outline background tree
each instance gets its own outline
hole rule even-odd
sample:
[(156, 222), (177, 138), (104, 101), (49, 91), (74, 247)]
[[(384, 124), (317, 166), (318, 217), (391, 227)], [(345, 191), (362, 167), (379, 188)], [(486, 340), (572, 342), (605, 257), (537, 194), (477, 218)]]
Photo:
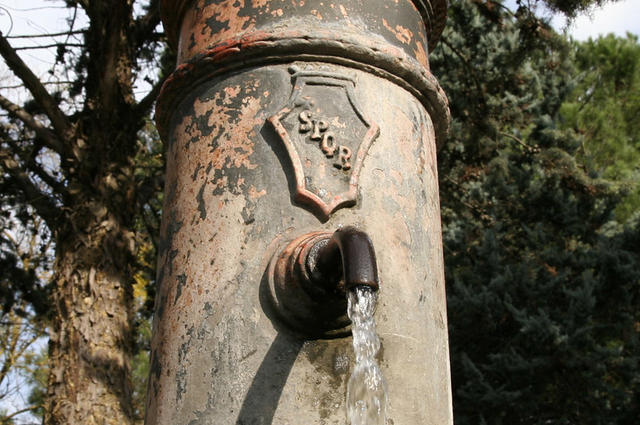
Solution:
[[(602, 137), (586, 124), (597, 122), (587, 115), (608, 108), (618, 118), (630, 110), (611, 107), (607, 99), (636, 91), (637, 77), (618, 68), (626, 56), (606, 50), (606, 67), (588, 60), (590, 46), (569, 44), (534, 15), (535, 4), (545, 4), (570, 16), (602, 1), (598, 0), (521, 1), (515, 14), (491, 0), (453, 0), (447, 29), (431, 63), (450, 98), (454, 118), (452, 136), (439, 157), (441, 180), (456, 424), (632, 423), (638, 416), (639, 231), (638, 218), (621, 207), (621, 191), (605, 178), (624, 174), (607, 174), (607, 164), (599, 164), (594, 148)], [(3, 230), (19, 227), (24, 235), (36, 235), (34, 255), (27, 263), (12, 241), (0, 235), (0, 300), (4, 314), (50, 325), (50, 370), (47, 394), (35, 391), (33, 405), (42, 405), (46, 424), (136, 423), (141, 419), (147, 363), (149, 300), (153, 298), (153, 274), (163, 160), (161, 147), (148, 116), (164, 76), (175, 62), (163, 52), (162, 35), (158, 33), (157, 2), (66, 0), (70, 15), (68, 31), (48, 38), (57, 54), (50, 81), (40, 81), (21, 59), (11, 43), (20, 36), (0, 34), (0, 55), (31, 95), (25, 103), (0, 95), (0, 208)], [(52, 280), (40, 278), (25, 265), (30, 262), (53, 271)], [(628, 90), (608, 85), (610, 72), (618, 73)], [(638, 124), (631, 116), (623, 118), (629, 135)], [(148, 84), (145, 96), (135, 96), (135, 86)], [(49, 260), (43, 247), (55, 249), (55, 262)], [(615, 154), (622, 145), (614, 140), (610, 148)], [(33, 353), (29, 364), (46, 360)], [(633, 46), (615, 39), (611, 46)], [(592, 68), (603, 76), (592, 81)], [(42, 382), (42, 374), (33, 376), (34, 382)]]
[[(0, 319), (0, 402), (6, 406), (12, 406), (11, 401), (20, 399), (28, 391), (29, 380), (41, 370), (46, 370), (46, 359), (39, 355), (38, 341), (42, 342), (45, 332), (41, 322), (31, 317), (24, 317), (11, 310)], [(28, 405), (10, 410), (6, 408), (0, 411), (0, 424), (5, 425), (11, 424), (22, 415), (43, 409), (43, 399), (32, 398), (28, 400)]]
[(610, 35), (581, 43), (574, 43), (577, 84), (575, 88), (563, 104), (560, 112), (562, 128), (573, 130), (580, 136), (581, 145), (578, 156), (590, 169), (607, 178), (619, 183), (620, 189), (625, 192), (624, 200), (616, 207), (616, 215), (621, 220), (627, 219), (640, 208), (640, 47), (636, 36), (628, 34), (624, 39)]
[[(0, 217), (0, 277), (0, 405), (5, 406), (0, 413), (0, 424), (13, 424), (17, 420), (36, 411), (41, 411), (44, 405), (43, 400), (34, 398), (21, 405), (14, 403), (29, 393), (33, 377), (47, 370), (46, 356), (40, 355), (45, 335), (45, 325), (42, 314), (46, 309), (47, 295), (46, 284), (51, 276), (51, 240), (41, 219), (26, 208), (8, 209), (8, 205), (2, 205)], [(42, 389), (46, 387), (46, 381), (37, 386)]]
[[(0, 52), (6, 64), (32, 96), (27, 102), (18, 103), (0, 94), (0, 107), (7, 113), (0, 121), (2, 136), (0, 144), (0, 202), (7, 210), (32, 212), (45, 223), (55, 248), (53, 277), (47, 288), (50, 310), (45, 312), (49, 327), (49, 373), (44, 420), (46, 424), (130, 424), (136, 420), (131, 379), (131, 363), (135, 352), (138, 315), (134, 311), (134, 277), (144, 266), (139, 263), (138, 248), (152, 242), (146, 231), (153, 230), (157, 205), (151, 201), (161, 187), (161, 160), (154, 144), (140, 135), (146, 128), (150, 111), (161, 84), (162, 35), (156, 31), (159, 21), (158, 2), (67, 0), (62, 4), (70, 9), (69, 31), (54, 37), (58, 60), (50, 72), (55, 76), (66, 72), (68, 83), (46, 84), (25, 64), (4, 34), (0, 36)], [(6, 299), (41, 293), (38, 283), (25, 278), (14, 282)], [(145, 96), (136, 98), (133, 88), (144, 81), (149, 87)], [(28, 309), (38, 311), (32, 302)]]
[(614, 213), (621, 200), (615, 185), (582, 161), (582, 128), (564, 125), (559, 111), (566, 110), (583, 78), (576, 70), (573, 46), (528, 12), (520, 10), (514, 15), (490, 2), (452, 1), (447, 29), (431, 63), (450, 98), (453, 118), (452, 135), (439, 156), (454, 398), (455, 424), (632, 424), (640, 415), (640, 382), (638, 378), (640, 315), (640, 224), (637, 216), (622, 224)]

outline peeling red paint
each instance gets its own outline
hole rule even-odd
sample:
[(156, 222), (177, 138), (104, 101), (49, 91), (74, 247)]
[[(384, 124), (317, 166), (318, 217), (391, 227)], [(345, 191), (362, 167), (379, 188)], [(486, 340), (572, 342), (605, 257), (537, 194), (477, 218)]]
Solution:
[(248, 196), (249, 194), (250, 199), (255, 200), (260, 198), (266, 195), (267, 191), (264, 189), (258, 191), (256, 187), (252, 185), (251, 185), (248, 191)]
[[(184, 92), (184, 81), (199, 80), (194, 73), (207, 72), (207, 64), (213, 65), (238, 55), (248, 55), (254, 51), (264, 51), (270, 48), (276, 49), (280, 46), (299, 46), (300, 54), (316, 43), (320, 46), (325, 45), (327, 40), (334, 40), (332, 47), (339, 47), (347, 57), (356, 53), (364, 55), (382, 69), (386, 67), (396, 69), (400, 63), (407, 76), (411, 76), (409, 88), (419, 88), (427, 97), (429, 103), (426, 105), (435, 119), (434, 124), (440, 145), (446, 137), (449, 118), (448, 103), (444, 93), (433, 76), (428, 72), (426, 54), (420, 44), (414, 52), (418, 60), (409, 57), (404, 50), (376, 39), (345, 31), (339, 33), (330, 29), (317, 30), (310, 35), (298, 30), (280, 29), (271, 32), (263, 31), (256, 31), (228, 40), (200, 53), (198, 62), (181, 64), (164, 84), (157, 110), (157, 120), (160, 133), (164, 137), (166, 123), (173, 108), (166, 104), (171, 98)], [(220, 70), (217, 65), (214, 70)]]
[(253, 8), (258, 9), (258, 8), (262, 8), (268, 5), (270, 1), (271, 0), (252, 0), (251, 3)]
[(400, 25), (396, 25), (394, 29), (383, 17), (383, 24), (386, 29), (393, 33), (398, 40), (405, 44), (410, 44), (413, 36), (413, 32), (404, 27)]
[(417, 43), (416, 46), (417, 46), (415, 50), (414, 51), (415, 56), (419, 63), (423, 65), (429, 71), (430, 67), (426, 51), (425, 50), (422, 43)]
[(311, 12), (311, 14), (320, 20), (324, 19), (323, 18), (321, 14), (317, 9), (313, 9)]
[[(385, 316), (389, 305), (409, 306), (419, 298), (417, 290), (442, 289), (440, 260), (435, 249), (440, 236), (437, 221), (434, 130), (427, 116), (414, 112), (427, 110), (440, 121), (435, 123), (439, 136), (446, 133), (446, 99), (428, 67), (426, 27), (410, 0), (380, 0), (344, 2), (281, 0), (202, 0), (190, 2), (191, 11), (171, 19), (181, 22), (165, 28), (175, 36), (182, 27), (178, 67), (165, 84), (157, 109), (160, 133), (167, 144), (167, 194), (165, 198), (165, 222), (164, 233), (175, 233), (160, 258), (167, 275), (158, 290), (160, 303), (168, 304), (155, 327), (153, 349), (162, 366), (161, 378), (151, 378), (150, 420), (181, 425), (196, 421), (211, 423), (252, 422), (242, 414), (246, 406), (253, 406), (250, 388), (277, 332), (261, 309), (260, 281), (265, 270), (267, 243), (321, 225), (317, 219), (329, 220), (327, 226), (359, 219), (372, 230), (372, 237), (395, 249), (380, 252), (389, 281), (400, 269), (406, 278), (389, 287), (387, 302), (379, 307)], [(297, 184), (286, 156), (266, 118), (282, 110), (292, 89), (288, 67), (292, 63), (313, 73), (335, 72), (358, 81), (358, 97), (366, 100), (362, 113), (378, 123), (382, 130), (369, 155), (354, 151), (353, 164), (362, 164), (362, 193), (357, 193), (354, 179), (344, 173), (342, 182), (352, 189), (358, 208), (313, 217), (292, 195)], [(436, 412), (449, 401), (427, 391), (417, 391), (429, 406), (422, 418), (403, 416), (416, 403), (412, 395), (396, 401), (396, 423), (425, 423), (427, 415), (440, 424), (450, 423)], [(304, 154), (294, 167), (317, 170), (319, 186), (344, 171), (321, 155)], [(403, 328), (422, 338), (426, 329), (438, 327), (440, 335), (427, 341), (441, 341), (447, 329), (422, 319), (426, 315), (443, 318), (443, 308), (410, 310), (421, 322), (413, 329), (411, 320), (404, 321)], [(318, 419), (308, 396), (284, 387), (282, 401), (300, 396), (296, 408), (309, 409), (308, 423), (340, 422), (343, 416)], [(332, 131), (348, 140), (350, 135), (342, 113), (329, 113), (325, 117)], [(294, 423), (300, 416), (284, 417), (287, 411), (279, 406), (273, 423)], [(333, 186), (326, 190), (326, 202), (337, 205), (344, 200)], [(406, 364), (412, 359), (403, 359), (402, 367), (389, 376), (404, 376), (404, 369), (418, 370), (422, 365)], [(417, 269), (427, 262), (433, 279), (429, 284)], [(424, 375), (436, 376), (441, 367), (425, 369)], [(318, 398), (328, 400), (324, 381)], [(421, 344), (425, 352), (432, 352), (434, 344)], [(290, 376), (300, 376), (297, 362)], [(342, 396), (330, 406), (342, 406)], [(191, 343), (197, 333), (204, 339)], [(424, 17), (434, 14), (419, 8)], [(386, 89), (384, 98), (374, 91)], [(317, 103), (312, 112), (323, 111)], [(446, 354), (446, 344), (437, 349)], [(306, 376), (315, 380), (312, 369)]]
[(225, 93), (228, 97), (225, 99), (225, 103), (230, 103), (230, 99), (228, 98), (233, 98), (237, 96), (240, 92), (240, 86), (235, 85), (237, 86), (231, 87), (227, 87), (224, 89)]

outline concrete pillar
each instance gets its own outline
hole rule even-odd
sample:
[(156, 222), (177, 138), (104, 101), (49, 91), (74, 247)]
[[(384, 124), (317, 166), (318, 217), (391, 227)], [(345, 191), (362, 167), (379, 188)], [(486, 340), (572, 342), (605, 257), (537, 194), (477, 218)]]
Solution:
[(427, 53), (443, 29), (447, 0), (368, 0), (330, 1), (308, 0), (165, 0), (162, 5), (165, 29), (178, 51), (178, 66), (164, 87), (157, 106), (157, 124), (167, 150), (167, 168), (146, 425), (242, 424), (307, 425), (346, 424), (345, 391), (353, 359), (350, 337), (339, 333), (322, 338), (291, 329), (279, 319), (270, 298), (267, 272), (272, 257), (290, 241), (312, 231), (334, 231), (341, 225), (353, 225), (367, 232), (376, 247), (381, 285), (376, 319), (382, 344), (379, 361), (388, 384), (388, 425), (452, 425), (445, 297), (435, 146), (445, 140), (448, 123), (447, 99), (429, 70)]

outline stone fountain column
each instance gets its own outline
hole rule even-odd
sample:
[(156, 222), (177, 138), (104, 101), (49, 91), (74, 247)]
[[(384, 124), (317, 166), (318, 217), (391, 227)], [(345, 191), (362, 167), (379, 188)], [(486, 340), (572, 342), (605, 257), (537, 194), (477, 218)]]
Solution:
[(340, 225), (353, 225), (369, 233), (376, 249), (381, 286), (376, 317), (382, 345), (379, 361), (388, 385), (388, 425), (452, 425), (447, 329), (436, 159), (436, 147), (446, 139), (449, 115), (446, 98), (429, 69), (428, 52), (443, 29), (447, 0), (166, 0), (162, 2), (165, 29), (178, 54), (178, 66), (165, 85), (157, 105), (157, 125), (166, 146), (167, 168), (146, 420), (146, 425), (252, 424), (297, 425), (345, 424), (345, 390), (353, 359), (350, 337), (338, 332), (320, 335), (292, 329), (281, 321), (272, 304), (268, 284), (270, 259), (289, 241), (312, 231), (335, 231)]

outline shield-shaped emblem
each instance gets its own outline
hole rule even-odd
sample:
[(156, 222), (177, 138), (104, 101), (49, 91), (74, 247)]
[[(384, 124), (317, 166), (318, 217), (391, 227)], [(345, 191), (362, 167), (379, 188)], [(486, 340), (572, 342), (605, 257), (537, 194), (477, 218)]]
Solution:
[(293, 195), (295, 202), (307, 208), (324, 221), (337, 209), (354, 205), (357, 199), (357, 187), (360, 170), (370, 145), (379, 133), (378, 125), (365, 117), (354, 96), (355, 80), (347, 76), (319, 71), (299, 70), (294, 68), (292, 78), (293, 90), (287, 105), (276, 114), (268, 119), (284, 144), (294, 170), (296, 191)]

